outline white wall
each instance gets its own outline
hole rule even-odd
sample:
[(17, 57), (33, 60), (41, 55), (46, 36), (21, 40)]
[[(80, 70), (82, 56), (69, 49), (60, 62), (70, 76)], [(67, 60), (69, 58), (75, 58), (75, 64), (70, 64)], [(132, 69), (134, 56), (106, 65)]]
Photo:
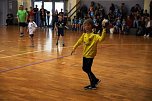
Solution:
[[(67, 10), (69, 11), (76, 5), (77, 1), (78, 0), (68, 0), (68, 5), (66, 6), (68, 6)], [(77, 10), (76, 9), (75, 7), (73, 11)], [(71, 13), (72, 13), (72, 12), (71, 11)], [(70, 15), (71, 15), (71, 14), (70, 13)]]
[(31, 0), (17, 0), (18, 2), (18, 8), (19, 6), (20, 5), (24, 5), (24, 8), (28, 8), (29, 9), (31, 5)]
[(6, 25), (7, 11), (8, 3), (7, 5), (7, 0), (1, 0), (0, 3), (0, 17), (1, 21), (0, 19), (0, 25)]
[(150, 6), (149, 5), (151, 0), (144, 0), (144, 11), (146, 8), (149, 14), (150, 12)]

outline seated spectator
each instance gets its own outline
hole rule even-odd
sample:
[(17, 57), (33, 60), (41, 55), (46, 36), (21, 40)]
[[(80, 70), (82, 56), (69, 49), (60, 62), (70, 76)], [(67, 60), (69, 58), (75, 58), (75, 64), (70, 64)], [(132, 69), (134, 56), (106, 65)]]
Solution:
[(9, 25), (13, 25), (13, 22), (14, 18), (12, 13), (8, 13), (7, 16), (6, 23), (7, 27)]

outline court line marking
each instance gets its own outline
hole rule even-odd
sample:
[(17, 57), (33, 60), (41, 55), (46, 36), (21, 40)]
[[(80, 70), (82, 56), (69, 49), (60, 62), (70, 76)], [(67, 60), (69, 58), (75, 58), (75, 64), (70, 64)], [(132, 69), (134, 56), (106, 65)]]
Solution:
[(40, 50), (42, 51), (36, 51), (23, 53), (14, 55), (7, 56), (1, 57), (0, 58), (1, 59), (12, 57), (19, 56), (32, 53), (41, 52), (45, 50)]
[[(42, 50), (38, 51), (35, 51), (22, 53), (20, 54), (12, 55), (8, 56), (0, 57), (0, 59), (8, 58), (18, 56), (29, 54), (34, 53), (46, 51), (47, 50)], [(126, 46), (130, 45), (128, 46), (141, 45), (150, 45), (151, 47), (152, 44), (103, 44), (100, 46), (111, 46), (124, 45), (128, 45)], [(74, 46), (70, 46), (68, 47), (62, 47), (65, 48), (70, 48)], [(58, 49), (56, 48), (51, 48), (54, 49)], [(3, 51), (3, 50), (2, 49), (2, 51)], [(1, 52), (1, 51), (0, 50), (0, 52)]]
[[(45, 62), (53, 61), (53, 60), (60, 59), (60, 58), (65, 58), (65, 57), (68, 57), (71, 56), (71, 54), (70, 55), (61, 56), (56, 58), (52, 58), (52, 59), (46, 59), (41, 61), (38, 61), (38, 62), (33, 62), (33, 63), (26, 64), (22, 66), (13, 67), (14, 68), (6, 69), (6, 70), (0, 70), (0, 73), (6, 73), (6, 72), (12, 71), (12, 70), (20, 69), (28, 66), (36, 65), (36, 64), (45, 63)], [(106, 45), (113, 45), (113, 44), (106, 44), (106, 45), (104, 44), (106, 46)], [(32, 53), (32, 52), (27, 52), (26, 55), (27, 53)], [(23, 55), (23, 54), (19, 54), (19, 55)], [(69, 47), (66, 47), (66, 48), (69, 48)], [(44, 51), (43, 49), (42, 51)], [(62, 47), (65, 48), (65, 47)], [(128, 44), (127, 45), (128, 45)], [(145, 45), (145, 44), (144, 44)], [(25, 54), (25, 53), (24, 53)]]
[(0, 50), (0, 52), (6, 51), (4, 50)]
[(18, 66), (14, 67), (4, 70), (0, 70), (0, 74), (3, 73), (5, 73), (13, 70), (20, 69), (25, 67), (34, 65), (47, 62), (52, 61), (58, 59), (68, 57), (72, 55), (70, 54), (71, 55), (66, 55), (55, 58), (42, 60), (42, 61), (35, 62), (23, 65), (24, 66)]
[(120, 43), (116, 44), (102, 44), (102, 46), (106, 46), (110, 45), (111, 46), (120, 45), (124, 46), (123, 45), (125, 46), (126, 45), (132, 46), (137, 45), (143, 45), (141, 46), (146, 45), (150, 45), (151, 47), (152, 44), (123, 44)]
[[(12, 55), (8, 56), (0, 57), (0, 59), (8, 58), (18, 56), (24, 55), (28, 54), (41, 52), (46, 51), (48, 50), (41, 50), (39, 51), (35, 51), (27, 52), (19, 54)], [(73, 46), (68, 46), (70, 47), (62, 47), (65, 48), (71, 48)], [(51, 48), (54, 49), (58, 49), (56, 48)]]

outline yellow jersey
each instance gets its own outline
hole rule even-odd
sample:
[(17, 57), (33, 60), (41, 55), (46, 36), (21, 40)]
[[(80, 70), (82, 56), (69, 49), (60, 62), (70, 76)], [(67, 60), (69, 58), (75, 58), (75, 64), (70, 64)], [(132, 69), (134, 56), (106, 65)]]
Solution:
[(83, 44), (84, 48), (83, 46), (83, 57), (90, 58), (94, 58), (96, 56), (97, 50), (97, 46), (98, 42), (100, 42), (104, 40), (106, 33), (106, 29), (104, 28), (102, 32), (102, 35), (101, 36), (97, 34), (92, 33), (94, 32), (90, 33), (83, 33), (82, 35), (78, 40), (74, 46), (73, 49), (76, 49), (79, 45)]

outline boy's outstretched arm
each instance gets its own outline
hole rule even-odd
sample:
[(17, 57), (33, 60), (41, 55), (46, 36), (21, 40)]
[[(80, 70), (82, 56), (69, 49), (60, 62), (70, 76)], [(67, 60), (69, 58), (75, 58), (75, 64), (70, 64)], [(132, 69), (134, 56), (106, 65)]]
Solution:
[(76, 48), (83, 43), (83, 38), (84, 34), (81, 35), (83, 36), (81, 36), (73, 47), (73, 51), (72, 49), (71, 55), (75, 52)]
[(71, 53), (71, 56), (75, 51), (75, 49), (73, 49)]

